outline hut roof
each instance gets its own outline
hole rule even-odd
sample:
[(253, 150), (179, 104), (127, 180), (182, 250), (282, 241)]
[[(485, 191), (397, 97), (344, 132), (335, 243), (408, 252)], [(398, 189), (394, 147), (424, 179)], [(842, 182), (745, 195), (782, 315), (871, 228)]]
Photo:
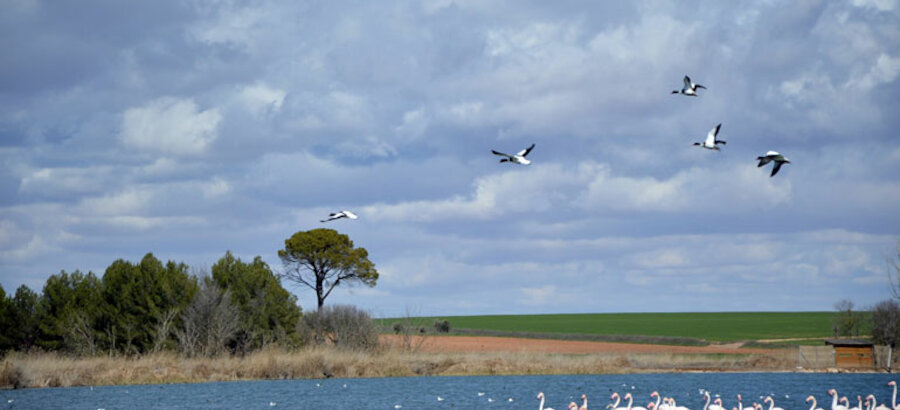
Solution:
[(870, 347), (875, 345), (872, 342), (868, 340), (852, 339), (824, 339), (825, 344), (828, 345), (848, 347)]

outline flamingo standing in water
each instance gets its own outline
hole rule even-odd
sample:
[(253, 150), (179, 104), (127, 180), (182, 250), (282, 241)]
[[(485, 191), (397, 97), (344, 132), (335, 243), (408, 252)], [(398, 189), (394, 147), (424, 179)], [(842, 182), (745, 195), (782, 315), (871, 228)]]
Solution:
[(707, 390), (703, 392), (705, 399), (706, 397), (706, 401), (703, 408), (705, 410), (724, 410), (724, 409), (721, 405), (721, 399), (717, 398), (715, 403), (717, 404), (710, 405), (710, 401), (711, 399), (710, 394)]
[(869, 394), (866, 398), (866, 400), (867, 404), (870, 400), (871, 401), (871, 405), (867, 405), (867, 408), (870, 408), (876, 410), (891, 410), (891, 408), (887, 406), (883, 405), (885, 404), (878, 405), (875, 397), (873, 394)]
[(686, 407), (682, 406), (678, 406), (675, 399), (673, 398), (669, 398), (670, 405), (671, 405), (670, 409), (673, 410), (690, 410)]
[(658, 392), (659, 391), (653, 391), (650, 395), (651, 398), (656, 397), (656, 400), (653, 407), (658, 410), (662, 410), (660, 408), (660, 404), (661, 398)]
[(888, 385), (893, 387), (892, 404), (892, 408), (896, 410), (900, 409), (900, 405), (899, 407), (896, 402), (897, 392), (897, 383), (894, 381), (889, 381)]
[(848, 410), (848, 406), (842, 405), (838, 403), (838, 394), (836, 390), (834, 389), (829, 389), (827, 393), (833, 397), (832, 403), (831, 410)]
[(764, 400), (764, 403), (769, 403), (769, 407), (768, 410), (785, 410), (777, 406), (776, 408), (774, 405), (774, 400), (771, 396), (767, 396)]
[(633, 397), (629, 391), (624, 397), (625, 400), (628, 400), (628, 404), (627, 409), (630, 410), (647, 410), (646, 408), (639, 406), (633, 406)]
[(588, 408), (588, 403), (587, 399), (586, 394), (582, 394), (581, 399), (582, 397), (583, 402), (582, 406), (579, 407), (578, 410), (587, 410)]
[(842, 396), (839, 400), (843, 405), (844, 408), (850, 410), (860, 410), (857, 408), (851, 408), (850, 405), (849, 400), (846, 396)]
[(824, 410), (821, 408), (815, 407), (817, 406), (817, 402), (814, 396), (811, 395), (807, 397), (805, 401), (808, 402), (812, 401), (812, 405), (811, 405), (809, 410)]
[(541, 400), (540, 401), (539, 410), (553, 410), (552, 408), (548, 407), (544, 408), (545, 401), (545, 397), (543, 392), (539, 392), (537, 396), (537, 398)]
[(628, 410), (628, 407), (619, 407), (620, 401), (621, 401), (621, 397), (618, 392), (614, 392), (611, 396), (611, 400), (615, 399), (615, 402), (609, 405), (608, 408), (610, 408), (614, 410)]

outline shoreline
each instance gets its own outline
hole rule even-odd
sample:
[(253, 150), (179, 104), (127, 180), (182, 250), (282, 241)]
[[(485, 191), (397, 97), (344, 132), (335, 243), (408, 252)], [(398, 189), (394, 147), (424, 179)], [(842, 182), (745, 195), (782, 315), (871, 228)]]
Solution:
[(388, 344), (374, 352), (344, 351), (328, 347), (308, 348), (291, 351), (272, 348), (252, 353), (242, 357), (187, 358), (166, 352), (134, 357), (74, 357), (53, 353), (10, 353), (0, 363), (0, 389), (58, 387), (189, 383), (260, 380), (437, 376), (592, 374), (746, 372), (857, 373), (880, 373), (874, 369), (861, 371), (829, 368), (817, 369), (798, 369), (795, 362), (783, 355), (748, 353), (723, 354), (685, 353), (600, 353), (516, 352), (433, 352), (404, 350)]

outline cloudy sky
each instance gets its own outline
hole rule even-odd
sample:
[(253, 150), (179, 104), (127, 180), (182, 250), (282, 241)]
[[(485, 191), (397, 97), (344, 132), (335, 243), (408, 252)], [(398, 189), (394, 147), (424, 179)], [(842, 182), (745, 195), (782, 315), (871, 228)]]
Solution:
[[(886, 266), (900, 239), (900, 9), (898, 0), (718, 2), (652, 1), (622, 2), (434, 0), (416, 1), (161, 1), (157, 2), (6, 0), (0, 5), (0, 282), (8, 293), (24, 283), (39, 292), (47, 277), (62, 270), (102, 271), (118, 257), (137, 262), (147, 252), (205, 270), (229, 250), (247, 261), (258, 255), (281, 272), (277, 251), (294, 232), (326, 226), (347, 234), (368, 251), (381, 276), (376, 288), (354, 287), (336, 291), (326, 303), (354, 303), (378, 316), (580, 312), (830, 310), (842, 298), (864, 307), (889, 297)], [(771, 149), (792, 160), (773, 179), (754, 159)], [(530, 166), (500, 164), (490, 149), (514, 153), (535, 142)], [(719, 122), (725, 145), (720, 153), (691, 146)], [(707, 87), (698, 98), (670, 95), (686, 74)], [(360, 220), (319, 223), (331, 210), (356, 211)], [(288, 285), (308, 311), (316, 305), (311, 290)]]

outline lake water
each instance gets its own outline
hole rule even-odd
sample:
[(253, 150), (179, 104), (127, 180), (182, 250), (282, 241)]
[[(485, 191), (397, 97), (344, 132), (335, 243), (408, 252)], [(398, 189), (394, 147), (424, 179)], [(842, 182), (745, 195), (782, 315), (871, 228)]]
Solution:
[(547, 407), (564, 410), (570, 401), (580, 402), (582, 392), (588, 395), (590, 409), (604, 409), (612, 392), (631, 393), (636, 398), (635, 405), (647, 406), (650, 392), (657, 390), (663, 395), (675, 397), (679, 405), (701, 410), (704, 402), (699, 389), (706, 389), (724, 399), (726, 409), (736, 405), (735, 394), (742, 394), (744, 404), (748, 406), (768, 395), (774, 396), (777, 406), (786, 409), (809, 409), (804, 400), (810, 393), (818, 399), (820, 407), (831, 409), (827, 389), (836, 388), (840, 395), (854, 398), (858, 395), (875, 394), (879, 402), (890, 405), (892, 389), (886, 384), (896, 376), (888, 374), (730, 373), (699, 373), (695, 374), (677, 374), (445, 377), (257, 381), (159, 385), (29, 389), (0, 391), (0, 409), (223, 409), (443, 409), (458, 408), (491, 409), (538, 409), (537, 393), (543, 391), (547, 397)]

